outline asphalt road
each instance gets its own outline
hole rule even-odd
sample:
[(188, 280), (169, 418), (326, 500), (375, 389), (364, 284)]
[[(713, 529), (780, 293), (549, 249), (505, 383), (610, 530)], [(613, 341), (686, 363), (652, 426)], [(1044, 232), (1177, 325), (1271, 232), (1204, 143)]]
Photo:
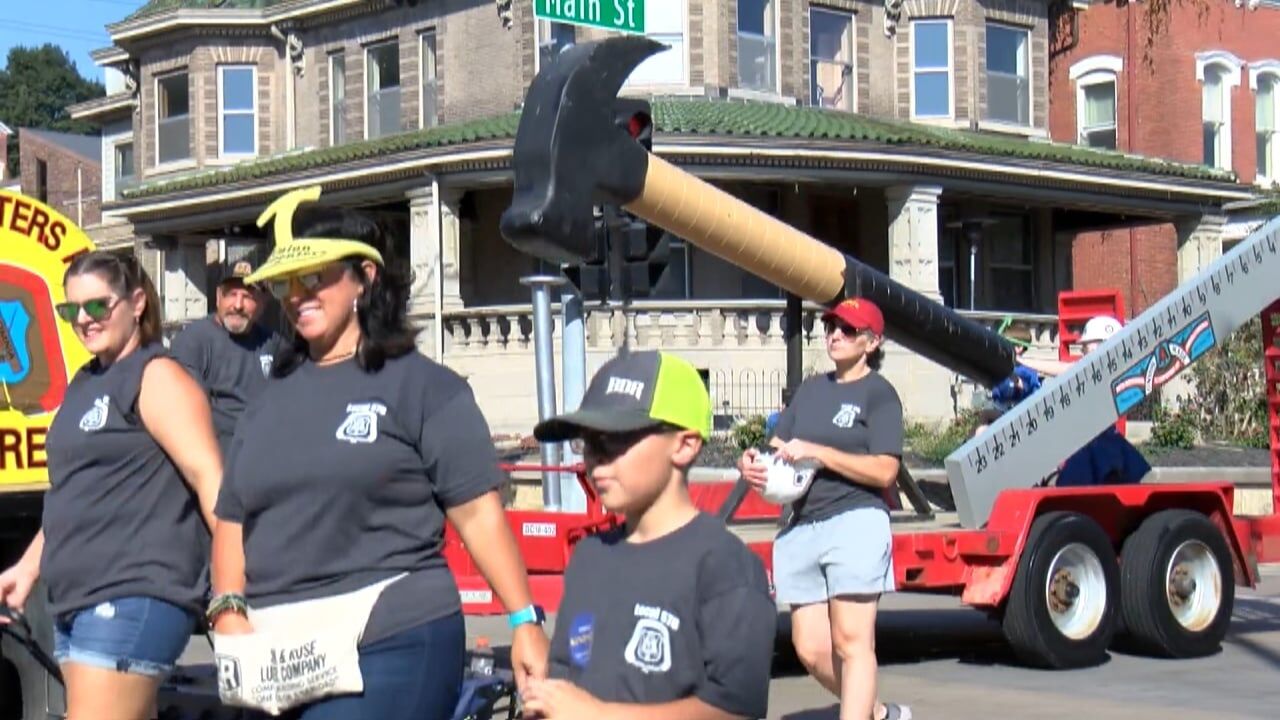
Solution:
[[(1197, 660), (1162, 660), (1114, 652), (1103, 666), (1077, 671), (1040, 671), (1017, 666), (996, 625), (979, 612), (964, 607), (954, 598), (902, 594), (890, 595), (883, 603), (878, 624), (877, 645), (881, 663), (880, 697), (911, 706), (915, 718), (955, 720), (987, 720), (991, 718), (1017, 718), (1089, 720), (1139, 720), (1143, 718), (1195, 720), (1280, 717), (1280, 565), (1263, 569), (1263, 581), (1257, 589), (1238, 589), (1233, 623), (1221, 653)], [(834, 720), (839, 717), (835, 699), (795, 667), (780, 663), (770, 687), (770, 720)], [(469, 618), (468, 644), (485, 635), (501, 654), (509, 637), (504, 618)], [(183, 663), (201, 665), (211, 660), (207, 642), (193, 641)]]

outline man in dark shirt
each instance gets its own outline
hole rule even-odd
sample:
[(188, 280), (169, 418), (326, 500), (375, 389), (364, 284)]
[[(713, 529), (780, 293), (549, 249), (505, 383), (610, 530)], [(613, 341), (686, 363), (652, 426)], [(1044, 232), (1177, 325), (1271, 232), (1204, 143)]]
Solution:
[(264, 299), (262, 289), (244, 284), (244, 279), (252, 273), (252, 265), (246, 261), (238, 261), (216, 289), (216, 310), (214, 314), (190, 324), (171, 341), (170, 352), (195, 378), (209, 394), (215, 429), (225, 455), (241, 411), (260, 391), (268, 376), (282, 337), (257, 322)]
[(613, 358), (595, 375), (578, 411), (542, 422), (534, 431), (539, 441), (579, 441), (589, 474), (606, 509), (624, 516), (624, 526), (579, 542), (565, 576), (565, 586), (551, 645), (548, 680), (531, 684), (524, 695), (526, 716), (549, 719), (646, 718), (680, 717), (688, 720), (765, 717), (777, 615), (762, 562), (715, 517), (699, 512), (689, 496), (686, 475), (710, 433), (711, 409), (707, 391), (694, 366), (667, 352), (636, 352)]

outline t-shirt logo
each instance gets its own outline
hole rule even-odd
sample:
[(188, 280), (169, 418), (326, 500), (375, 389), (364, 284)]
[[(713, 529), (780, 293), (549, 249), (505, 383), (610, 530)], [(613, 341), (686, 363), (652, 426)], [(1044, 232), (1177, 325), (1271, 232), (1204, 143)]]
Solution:
[(624, 651), (625, 660), (645, 673), (666, 673), (672, 666), (670, 633), (679, 630), (680, 619), (668, 611), (656, 607), (637, 604), (635, 608), (635, 614), (638, 618), (631, 637)]
[(387, 413), (385, 405), (375, 402), (364, 403), (350, 404), (346, 407), (347, 416), (336, 432), (337, 439), (346, 441), (353, 444), (362, 443), (373, 443), (378, 437), (378, 417)]
[(103, 395), (101, 398), (94, 399), (92, 408), (87, 411), (82, 417), (79, 422), (80, 429), (85, 432), (93, 432), (102, 429), (108, 420), (109, 395)]
[(850, 403), (842, 403), (839, 410), (832, 420), (832, 422), (835, 426), (843, 428), (851, 428), (862, 411), (860, 406)]
[(260, 365), (264, 377), (268, 377), (273, 363), (274, 358), (272, 354), (264, 354), (259, 356)]
[(570, 628), (568, 642), (571, 661), (576, 666), (582, 668), (586, 667), (590, 659), (593, 642), (594, 630), (594, 616), (590, 613), (584, 613), (574, 617)]

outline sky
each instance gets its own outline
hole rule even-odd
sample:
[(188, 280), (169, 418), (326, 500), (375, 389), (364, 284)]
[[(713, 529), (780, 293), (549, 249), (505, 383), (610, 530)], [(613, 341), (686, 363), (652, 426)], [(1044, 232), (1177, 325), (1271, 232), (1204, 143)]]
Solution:
[(38, 46), (48, 42), (59, 46), (68, 52), (81, 76), (102, 82), (104, 71), (93, 63), (89, 52), (111, 45), (105, 26), (122, 20), (138, 8), (145, 4), (146, 0), (0, 0), (0, 66), (6, 65), (9, 48), (16, 46)]

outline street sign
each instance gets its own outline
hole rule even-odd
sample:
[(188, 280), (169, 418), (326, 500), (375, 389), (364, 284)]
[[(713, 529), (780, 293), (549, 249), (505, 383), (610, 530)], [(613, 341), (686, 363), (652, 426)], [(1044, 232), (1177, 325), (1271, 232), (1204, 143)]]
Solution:
[(535, 18), (549, 21), (582, 26), (591, 26), (624, 33), (643, 34), (645, 30), (644, 13), (644, 0), (534, 0)]

